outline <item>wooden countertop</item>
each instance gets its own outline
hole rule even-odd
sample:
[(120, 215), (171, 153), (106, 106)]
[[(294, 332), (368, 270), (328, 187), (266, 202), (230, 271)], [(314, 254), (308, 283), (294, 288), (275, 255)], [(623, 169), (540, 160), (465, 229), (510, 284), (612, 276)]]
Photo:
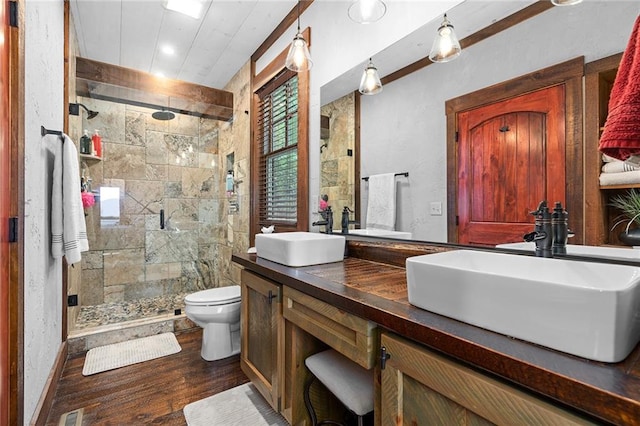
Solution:
[[(623, 362), (612, 364), (597, 362), (566, 354), (476, 327), (414, 307), (408, 303), (405, 269), (399, 266), (349, 256), (342, 262), (306, 267), (292, 268), (257, 257), (253, 254), (235, 254), (231, 260), (260, 275), (308, 294), (346, 311), (375, 322), (384, 328), (423, 344), (569, 406), (611, 423), (623, 425), (640, 424), (640, 344)], [(376, 258), (383, 251), (378, 248)]]

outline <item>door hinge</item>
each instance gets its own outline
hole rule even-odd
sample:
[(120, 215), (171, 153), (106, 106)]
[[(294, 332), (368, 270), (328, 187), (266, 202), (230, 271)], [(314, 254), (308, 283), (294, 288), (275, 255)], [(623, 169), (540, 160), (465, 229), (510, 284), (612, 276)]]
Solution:
[(68, 295), (67, 306), (69, 307), (78, 306), (78, 295), (76, 294), (72, 295)]
[(8, 234), (9, 232), (8, 238), (8, 242), (10, 243), (14, 243), (18, 241), (18, 232), (19, 226), (18, 217), (11, 217), (7, 220), (9, 220), (8, 227)]
[(18, 6), (16, 1), (9, 1), (9, 25), (12, 27), (18, 27)]
[(281, 397), (278, 397), (277, 400), (277, 411), (280, 412), (281, 412)]
[(459, 133), (460, 132), (456, 131), (454, 136), (455, 140), (455, 142), (458, 142), (459, 140)]
[(459, 224), (459, 217), (457, 214), (455, 217), (455, 225), (458, 226)]
[(386, 351), (386, 347), (382, 346), (380, 349), (380, 366), (381, 370), (384, 370), (386, 366), (386, 361), (391, 358), (391, 355)]

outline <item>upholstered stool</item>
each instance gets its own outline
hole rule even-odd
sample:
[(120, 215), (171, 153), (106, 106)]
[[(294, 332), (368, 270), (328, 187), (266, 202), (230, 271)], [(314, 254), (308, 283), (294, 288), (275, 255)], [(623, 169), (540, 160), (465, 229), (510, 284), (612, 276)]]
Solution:
[(317, 422), (317, 417), (310, 401), (309, 390), (315, 377), (352, 412), (358, 417), (358, 426), (363, 426), (363, 416), (373, 411), (374, 399), (373, 383), (374, 379), (371, 371), (364, 368), (332, 349), (329, 349), (306, 358), (305, 363), (312, 374), (312, 378), (306, 383), (304, 394), (305, 403), (313, 425), (333, 424), (341, 425), (333, 421), (327, 421)]

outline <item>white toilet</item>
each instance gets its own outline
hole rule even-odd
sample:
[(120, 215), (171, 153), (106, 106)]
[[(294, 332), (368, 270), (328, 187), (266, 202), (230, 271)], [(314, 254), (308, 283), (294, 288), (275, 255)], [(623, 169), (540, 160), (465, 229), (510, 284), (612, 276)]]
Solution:
[(240, 285), (229, 286), (209, 289), (190, 294), (185, 297), (185, 315), (203, 329), (203, 340), (201, 352), (202, 358), (208, 361), (212, 361), (225, 358), (240, 352), (240, 306), (241, 294)]

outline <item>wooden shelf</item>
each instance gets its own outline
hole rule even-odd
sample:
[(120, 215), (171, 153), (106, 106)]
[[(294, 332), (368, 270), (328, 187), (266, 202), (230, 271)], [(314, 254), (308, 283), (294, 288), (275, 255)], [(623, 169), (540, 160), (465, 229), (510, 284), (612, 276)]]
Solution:
[(600, 186), (601, 191), (602, 190), (612, 190), (629, 189), (640, 188), (640, 183), (636, 183), (634, 184), (630, 184), (612, 185)]
[(102, 157), (86, 154), (79, 154), (80, 158), (88, 160), (101, 161), (102, 161)]

